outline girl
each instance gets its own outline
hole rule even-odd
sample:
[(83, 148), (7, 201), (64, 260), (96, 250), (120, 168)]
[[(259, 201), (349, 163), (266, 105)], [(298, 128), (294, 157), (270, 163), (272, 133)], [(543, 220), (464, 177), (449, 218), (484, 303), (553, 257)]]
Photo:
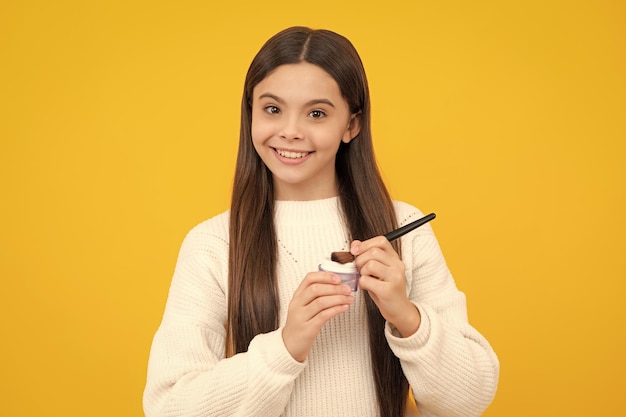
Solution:
[[(425, 226), (390, 244), (382, 235), (423, 215), (415, 207), (391, 200), (376, 166), (371, 138), (369, 93), (365, 73), (357, 52), (346, 38), (330, 31), (293, 27), (276, 34), (259, 51), (248, 70), (243, 94), (240, 137), (231, 209), (195, 227), (183, 241), (163, 318), (152, 345), (143, 405), (147, 416), (369, 416), (398, 417), (420, 411), (422, 416), (478, 416), (490, 404), (497, 389), (499, 362), (486, 339), (468, 324), (464, 294), (458, 291), (430, 227)], [(350, 250), (362, 277), (356, 296), (333, 273), (317, 272), (319, 263), (334, 251)]]

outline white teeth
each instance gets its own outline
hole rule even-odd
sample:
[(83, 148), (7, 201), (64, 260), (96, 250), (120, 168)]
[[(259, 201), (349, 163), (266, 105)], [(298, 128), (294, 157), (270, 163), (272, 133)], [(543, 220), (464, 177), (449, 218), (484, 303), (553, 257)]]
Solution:
[(302, 158), (308, 155), (308, 152), (295, 152), (277, 149), (277, 153), (283, 157), (293, 159), (297, 159)]

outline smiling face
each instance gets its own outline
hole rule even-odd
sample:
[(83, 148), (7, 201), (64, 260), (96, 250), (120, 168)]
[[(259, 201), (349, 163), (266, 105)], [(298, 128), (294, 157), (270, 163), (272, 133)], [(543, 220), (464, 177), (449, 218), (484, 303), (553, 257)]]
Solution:
[(342, 95), (336, 81), (320, 67), (309, 63), (302, 63), (281, 65), (255, 86), (253, 91), (251, 132), (253, 144), (259, 156), (272, 173), (274, 184), (275, 198), (279, 200), (311, 200), (331, 197), (337, 195), (337, 182), (335, 170), (335, 157), (341, 141), (348, 143), (360, 132), (359, 116), (350, 113), (348, 103)]

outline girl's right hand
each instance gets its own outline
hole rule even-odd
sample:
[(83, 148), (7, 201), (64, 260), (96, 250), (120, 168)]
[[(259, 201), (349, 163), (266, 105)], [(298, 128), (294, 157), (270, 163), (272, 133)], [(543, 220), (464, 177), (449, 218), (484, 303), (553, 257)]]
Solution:
[(295, 292), (288, 308), (286, 323), (282, 332), (283, 340), (287, 349), (295, 360), (302, 362), (306, 359), (315, 340), (321, 329), (327, 321), (348, 309), (355, 299), (351, 294), (351, 288), (347, 285), (342, 285), (340, 279), (337, 275), (327, 272), (312, 272), (307, 274)]

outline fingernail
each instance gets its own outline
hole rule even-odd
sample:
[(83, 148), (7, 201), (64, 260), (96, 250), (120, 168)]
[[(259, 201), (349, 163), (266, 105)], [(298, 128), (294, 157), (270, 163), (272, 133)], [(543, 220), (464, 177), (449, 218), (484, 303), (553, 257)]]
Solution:
[(351, 252), (354, 255), (358, 255), (360, 252), (360, 245), (359, 243), (355, 243), (352, 245)]

